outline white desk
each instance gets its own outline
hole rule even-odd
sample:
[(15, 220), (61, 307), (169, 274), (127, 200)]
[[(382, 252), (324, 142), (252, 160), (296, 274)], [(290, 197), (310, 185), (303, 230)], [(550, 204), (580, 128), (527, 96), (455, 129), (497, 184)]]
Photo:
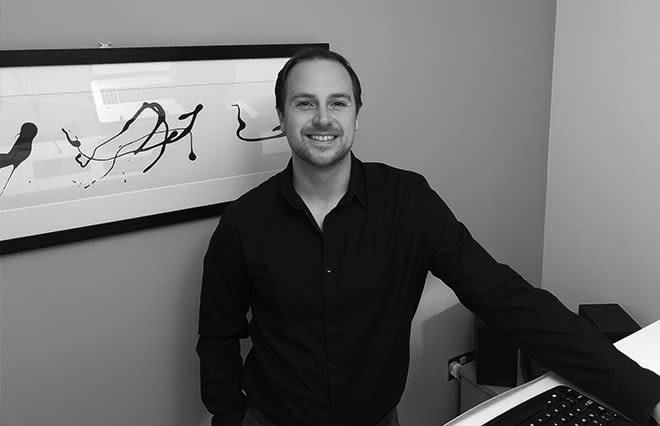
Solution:
[[(585, 394), (590, 395), (578, 387), (565, 380), (552, 371), (534, 380), (505, 392), (473, 408), (445, 424), (445, 426), (470, 426), (481, 425), (496, 417), (506, 411), (534, 396), (543, 392), (557, 385), (568, 385)], [(615, 347), (642, 366), (660, 374), (660, 319), (633, 334), (615, 343)], [(595, 397), (590, 397), (606, 407), (611, 408)]]

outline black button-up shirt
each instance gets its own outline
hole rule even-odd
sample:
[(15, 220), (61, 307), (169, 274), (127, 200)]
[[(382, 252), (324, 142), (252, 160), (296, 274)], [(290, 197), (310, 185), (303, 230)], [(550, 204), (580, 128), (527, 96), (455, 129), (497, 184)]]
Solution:
[[(201, 363), (202, 400), (214, 416), (213, 425), (239, 425), (247, 403), (279, 425), (376, 425), (401, 399), (408, 372), (411, 323), (429, 270), (453, 289), (460, 301), (489, 324), (506, 331), (511, 338), (541, 362), (632, 416), (647, 418), (660, 397), (660, 378), (616, 351), (607, 339), (546, 291), (532, 287), (508, 266), (496, 262), (475, 240), (421, 175), (375, 163), (362, 163), (353, 156), (348, 192), (325, 218), (322, 232), (292, 184), (292, 164), (227, 207), (211, 240), (205, 259), (201, 299), (198, 350)], [(238, 338), (251, 337), (253, 346), (242, 366)], [(249, 323), (245, 315), (251, 308), (252, 318)]]

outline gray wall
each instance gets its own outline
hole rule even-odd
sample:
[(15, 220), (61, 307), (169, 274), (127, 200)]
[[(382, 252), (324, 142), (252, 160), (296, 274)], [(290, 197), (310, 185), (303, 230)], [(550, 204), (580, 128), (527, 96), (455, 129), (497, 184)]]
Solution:
[(543, 279), (543, 287), (553, 291), (574, 309), (581, 303), (618, 303), (643, 326), (659, 319), (660, 241), (657, 221), (660, 214), (658, 191), (660, 149), (659, 137), (658, 100), (660, 96), (660, 27), (656, 24), (660, 11), (660, 3), (652, 1), (622, 2), (614, 0), (591, 0), (579, 2), (563, 1), (558, 2), (555, 61), (553, 81)]
[[(364, 160), (382, 161), (422, 172), (487, 249), (498, 259), (510, 264), (534, 284), (540, 283), (555, 2), (544, 0), (422, 1), (292, 1), (190, 2), (8, 1), (0, 0), (0, 49), (94, 47), (98, 41), (111, 41), (114, 47), (219, 44), (326, 42), (350, 59), (363, 80), (365, 106), (361, 114), (355, 153)], [(197, 360), (194, 350), (202, 255), (217, 219), (211, 219), (1, 257), (0, 318), (0, 425), (31, 425), (199, 425), (208, 419), (199, 400)], [(457, 385), (446, 381), (446, 359), (472, 348), (472, 318), (440, 280), (430, 280), (414, 323), (409, 383), (400, 407), (402, 425), (419, 426), (439, 425), (457, 414)]]

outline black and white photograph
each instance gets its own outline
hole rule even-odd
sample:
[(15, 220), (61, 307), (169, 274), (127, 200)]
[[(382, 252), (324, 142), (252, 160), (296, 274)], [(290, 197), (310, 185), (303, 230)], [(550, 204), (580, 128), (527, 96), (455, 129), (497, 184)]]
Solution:
[(158, 1), (0, 0), (0, 426), (657, 426), (660, 421), (660, 205), (657, 195), (660, 178), (660, 2), (603, 0), (238, 1)]

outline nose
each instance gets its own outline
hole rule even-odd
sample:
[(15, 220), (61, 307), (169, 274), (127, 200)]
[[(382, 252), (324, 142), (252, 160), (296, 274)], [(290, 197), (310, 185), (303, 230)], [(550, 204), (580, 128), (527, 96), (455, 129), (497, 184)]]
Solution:
[(316, 124), (323, 125), (327, 125), (330, 123), (330, 119), (327, 108), (324, 106), (319, 106), (314, 117), (314, 123)]

